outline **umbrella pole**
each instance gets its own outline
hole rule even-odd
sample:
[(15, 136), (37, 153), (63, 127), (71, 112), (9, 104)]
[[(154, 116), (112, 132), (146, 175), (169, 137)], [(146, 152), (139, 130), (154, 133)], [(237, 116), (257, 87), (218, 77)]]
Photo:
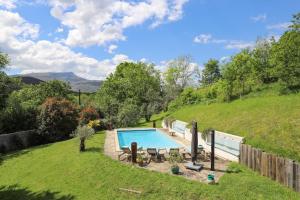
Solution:
[(215, 130), (212, 130), (211, 133), (211, 171), (215, 171)]

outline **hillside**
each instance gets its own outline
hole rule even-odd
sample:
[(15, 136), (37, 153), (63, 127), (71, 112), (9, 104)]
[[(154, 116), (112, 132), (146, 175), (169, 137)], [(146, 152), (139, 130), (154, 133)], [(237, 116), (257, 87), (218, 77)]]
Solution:
[(31, 78), (43, 81), (56, 80), (66, 81), (66, 82), (70, 83), (71, 87), (73, 91), (78, 91), (79, 89), (83, 92), (93, 92), (97, 91), (100, 86), (102, 82), (103, 81), (93, 80), (88, 80), (80, 77), (71, 72), (49, 72), (45, 73), (33, 73), (21, 75), (17, 75), (21, 77), (26, 77), (26, 80), (30, 78), (31, 76)]
[[(105, 136), (102, 132), (94, 136), (91, 140), (86, 141), (87, 151), (83, 153), (79, 153), (78, 148), (79, 142), (77, 138), (67, 141), (37, 147), (0, 157), (0, 200), (49, 200), (60, 199), (68, 200), (75, 199), (79, 200), (118, 199), (189, 199), (214, 199), (233, 200), (242, 198), (245, 199), (278, 199), (285, 200), (300, 199), (299, 194), (288, 189), (265, 177), (263, 177), (237, 164), (231, 164), (242, 170), (241, 172), (226, 174), (222, 177), (218, 185), (209, 185), (198, 182), (188, 180), (179, 176), (175, 176), (151, 171), (123, 164), (108, 157), (102, 153), (104, 140)], [(137, 190), (143, 192), (140, 194), (130, 193), (122, 191), (118, 188), (125, 188)]]
[[(249, 97), (242, 100), (236, 100), (230, 103), (215, 103), (208, 105), (201, 104), (185, 106), (171, 113), (163, 113), (153, 116), (151, 120), (159, 120), (156, 124), (160, 124), (161, 119), (168, 115), (187, 122), (191, 122), (192, 120), (196, 120), (201, 131), (207, 128), (213, 128), (217, 130), (246, 137), (246, 143), (263, 149), (269, 152), (273, 152), (300, 161), (300, 94), (295, 94), (283, 96), (278, 96), (274, 95), (269, 91), (272, 94), (266, 95), (266, 93), (260, 94), (251, 94)], [(143, 123), (144, 126), (151, 126), (152, 124)]]

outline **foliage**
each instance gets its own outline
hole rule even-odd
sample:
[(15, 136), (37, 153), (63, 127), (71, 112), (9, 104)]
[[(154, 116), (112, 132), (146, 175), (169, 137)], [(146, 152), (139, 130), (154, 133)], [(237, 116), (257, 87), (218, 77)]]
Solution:
[(160, 110), (161, 96), (161, 88), (159, 72), (151, 65), (143, 63), (130, 63), (126, 62), (118, 65), (114, 74), (111, 74), (104, 82), (97, 94), (97, 101), (100, 108), (105, 114), (105, 117), (110, 121), (117, 126), (126, 126), (133, 125), (141, 117), (145, 117), (145, 119), (149, 121), (152, 114)]
[(86, 125), (90, 128), (93, 128), (95, 130), (99, 130), (101, 126), (101, 121), (98, 119), (94, 120), (88, 121), (90, 122)]
[(197, 70), (197, 69), (194, 64), (193, 66), (192, 58), (188, 56), (181, 56), (168, 63), (167, 70), (163, 75), (164, 81), (164, 88), (165, 98), (166, 104), (177, 97), (186, 87), (193, 85), (193, 83)]
[(140, 115), (139, 108), (135, 102), (134, 103), (131, 99), (127, 99), (123, 104), (121, 104), (117, 117), (117, 120), (120, 127), (124, 127), (133, 126), (137, 124), (140, 118)]
[(4, 69), (8, 64), (9, 66), (10, 60), (7, 54), (5, 54), (1, 52), (0, 53), (0, 70)]
[(26, 130), (36, 129), (37, 127), (37, 122), (36, 117), (37, 113), (37, 109), (32, 107), (28, 107), (22, 106), (18, 100), (13, 97), (15, 96), (10, 96), (8, 100), (7, 104), (5, 108), (0, 116), (0, 133), (4, 134), (5, 133), (12, 133), (17, 131)]
[(168, 160), (171, 164), (176, 165), (178, 163), (182, 163), (183, 162), (183, 158), (181, 154), (179, 153), (174, 153), (170, 154), (170, 156)]
[(12, 78), (7, 75), (3, 72), (0, 71), (0, 111), (4, 108), (7, 102), (6, 102), (9, 96), (13, 91), (17, 90), (21, 87), (21, 83), (19, 79), (17, 78)]
[(218, 60), (212, 59), (211, 59), (206, 63), (204, 65), (204, 69), (202, 71), (202, 77), (201, 82), (203, 86), (209, 85), (219, 80), (221, 77), (220, 69)]
[(53, 81), (44, 82), (36, 85), (27, 85), (23, 86), (20, 90), (15, 91), (10, 95), (12, 96), (19, 101), (22, 106), (27, 107), (32, 107), (36, 108), (42, 104), (48, 97), (53, 97), (64, 98), (68, 99), (68, 96), (70, 88), (69, 84), (65, 83), (65, 82), (57, 80), (53, 80)]
[(67, 139), (72, 132), (76, 129), (78, 123), (77, 118), (78, 120), (78, 112), (77, 108), (73, 103), (68, 100), (60, 98), (49, 98), (41, 105), (41, 110), (39, 116), (39, 129), (41, 134), (46, 136), (50, 141), (56, 141), (60, 140)]
[(85, 125), (89, 123), (90, 121), (94, 120), (99, 119), (99, 115), (97, 111), (94, 107), (90, 106), (87, 106), (85, 107), (80, 111), (79, 116), (79, 121), (81, 125)]
[(95, 133), (94, 129), (86, 125), (82, 126), (78, 126), (75, 131), (75, 136), (79, 138), (81, 140), (85, 140), (89, 138)]
[(271, 61), (275, 67), (275, 74), (282, 83), (284, 88), (292, 90), (300, 90), (300, 30), (292, 30), (284, 33), (277, 43), (272, 46), (272, 59)]

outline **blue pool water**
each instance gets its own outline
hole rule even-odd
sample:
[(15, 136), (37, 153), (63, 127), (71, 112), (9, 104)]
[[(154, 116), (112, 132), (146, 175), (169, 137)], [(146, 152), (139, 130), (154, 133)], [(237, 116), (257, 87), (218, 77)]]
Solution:
[(168, 148), (166, 149), (173, 148), (178, 148), (182, 146), (174, 140), (165, 135), (158, 130), (152, 129), (148, 130), (117, 130), (119, 143), (120, 148), (126, 146), (130, 147), (132, 142), (137, 142), (138, 148), (143, 147), (143, 149), (150, 148)]

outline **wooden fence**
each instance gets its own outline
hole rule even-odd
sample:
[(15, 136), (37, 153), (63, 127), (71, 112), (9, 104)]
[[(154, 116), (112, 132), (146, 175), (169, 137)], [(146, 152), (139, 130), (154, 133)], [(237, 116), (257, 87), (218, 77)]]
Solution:
[(240, 157), (239, 162), (244, 165), (248, 166), (248, 167), (264, 176), (266, 176), (300, 193), (300, 164), (292, 160), (275, 155), (276, 154), (267, 153), (259, 149), (251, 147), (250, 145), (240, 144)]

